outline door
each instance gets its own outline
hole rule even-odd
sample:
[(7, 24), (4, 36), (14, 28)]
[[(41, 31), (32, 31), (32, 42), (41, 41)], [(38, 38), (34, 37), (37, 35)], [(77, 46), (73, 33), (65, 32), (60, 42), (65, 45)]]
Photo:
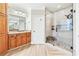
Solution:
[(7, 52), (8, 48), (8, 44), (7, 33), (7, 17), (6, 13), (7, 9), (7, 5), (4, 3), (0, 3), (0, 55), (1, 55)]
[(32, 38), (31, 43), (34, 44), (44, 44), (45, 42), (45, 22), (44, 15), (32, 15), (32, 36), (31, 40)]
[(27, 38), (26, 33), (22, 33), (21, 35), (22, 35), (21, 41), (22, 39), (22, 45), (27, 43)]
[[(6, 43), (7, 39), (6, 41), (6, 35), (4, 34), (0, 34), (0, 54), (5, 53), (7, 50), (7, 41)], [(4, 53), (4, 51), (5, 51), (5, 52)]]
[(4, 3), (0, 3), (0, 13), (1, 13), (5, 14), (6, 12), (6, 4)]
[(27, 43), (30, 43), (31, 41), (31, 32), (27, 32)]
[(17, 34), (16, 41), (16, 43), (17, 47), (22, 45), (22, 34)]
[(16, 34), (10, 34), (9, 37), (9, 49), (15, 48), (16, 46)]
[[(72, 44), (73, 39), (72, 36), (73, 38), (72, 34), (73, 35), (72, 31), (73, 33), (73, 22), (72, 24), (73, 17), (72, 19), (73, 15), (73, 11), (72, 13), (73, 10), (71, 5), (71, 8), (67, 8), (67, 10), (65, 9), (61, 11), (63, 12), (60, 12), (60, 11), (56, 13), (56, 21), (57, 19), (56, 23), (56, 33), (57, 43), (56, 44), (63, 47), (63, 48), (68, 50), (72, 52), (73, 48), (72, 45), (73, 47), (73, 42)], [(67, 14), (66, 16), (64, 15)], [(62, 16), (63, 16), (63, 17), (62, 18)], [(57, 18), (57, 17), (58, 17), (59, 18)], [(59, 20), (59, 21), (58, 22), (58, 20)]]
[(6, 16), (4, 15), (0, 15), (0, 33), (6, 33)]

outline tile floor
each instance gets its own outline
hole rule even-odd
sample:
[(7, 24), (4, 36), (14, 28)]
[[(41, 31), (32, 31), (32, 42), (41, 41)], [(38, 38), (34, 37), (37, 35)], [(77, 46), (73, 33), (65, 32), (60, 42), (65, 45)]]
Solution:
[(44, 44), (42, 44), (36, 45), (34, 44), (27, 47), (27, 46), (22, 47), (12, 51), (8, 52), (5, 56), (71, 56), (72, 54), (72, 53), (61, 48), (57, 46), (54, 46), (48, 43)]

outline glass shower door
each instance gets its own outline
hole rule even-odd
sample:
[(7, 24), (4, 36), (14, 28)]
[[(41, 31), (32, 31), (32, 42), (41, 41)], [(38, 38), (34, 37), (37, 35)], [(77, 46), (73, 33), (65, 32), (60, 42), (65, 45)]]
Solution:
[(72, 38), (73, 40), (72, 35), (73, 34), (72, 31), (73, 31), (72, 28), (72, 19), (67, 19), (64, 23), (57, 25), (57, 37), (59, 44), (57, 44), (64, 48), (70, 51), (72, 51), (73, 48), (72, 43), (73, 45), (72, 40), (73, 42)]

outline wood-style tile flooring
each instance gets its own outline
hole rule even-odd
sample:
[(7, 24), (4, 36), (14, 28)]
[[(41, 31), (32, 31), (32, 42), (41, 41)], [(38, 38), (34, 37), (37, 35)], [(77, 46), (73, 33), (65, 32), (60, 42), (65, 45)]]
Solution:
[(8, 52), (5, 56), (71, 56), (72, 54), (72, 53), (61, 48), (57, 46), (54, 46), (48, 43), (44, 44), (41, 44), (37, 45), (39, 44), (36, 45), (34, 44), (27, 47), (25, 46), (20, 48), (13, 51)]

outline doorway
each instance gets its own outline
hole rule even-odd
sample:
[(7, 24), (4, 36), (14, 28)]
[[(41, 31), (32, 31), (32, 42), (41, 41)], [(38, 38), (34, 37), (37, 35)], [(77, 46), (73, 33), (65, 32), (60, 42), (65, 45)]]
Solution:
[(32, 23), (31, 27), (32, 25), (32, 34), (31, 38), (32, 36), (31, 44), (45, 44), (45, 20), (44, 11), (45, 9), (41, 7), (40, 6), (38, 10), (38, 8), (36, 9), (32, 9), (31, 16), (32, 21), (31, 19)]

